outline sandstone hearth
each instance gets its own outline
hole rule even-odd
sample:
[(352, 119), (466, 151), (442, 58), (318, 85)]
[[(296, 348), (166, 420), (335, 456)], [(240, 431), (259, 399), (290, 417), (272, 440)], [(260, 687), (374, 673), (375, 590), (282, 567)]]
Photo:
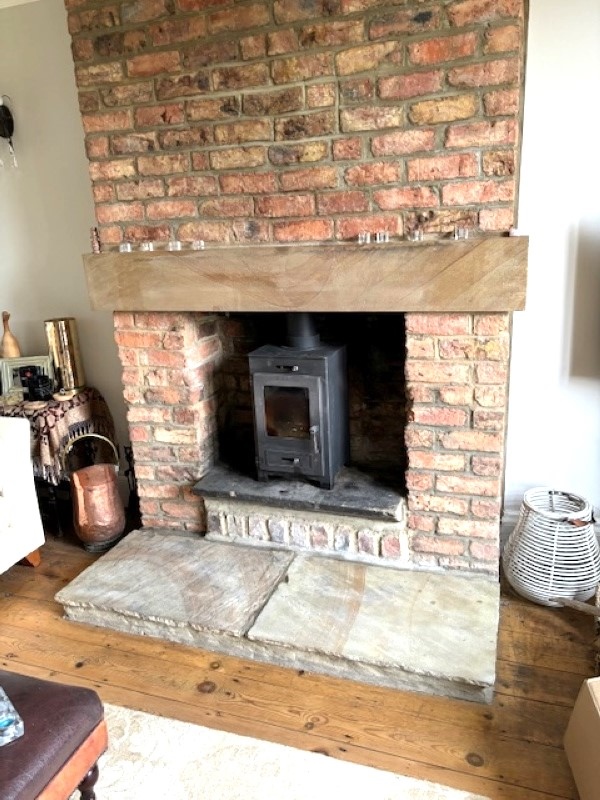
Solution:
[(484, 576), (441, 575), (423, 571), (404, 571), (319, 556), (202, 540), (195, 536), (157, 530), (134, 531), (56, 595), (69, 619), (141, 635), (148, 635), (219, 652), (388, 687), (441, 694), (466, 700), (489, 701), (493, 692), (499, 603), (499, 586)]

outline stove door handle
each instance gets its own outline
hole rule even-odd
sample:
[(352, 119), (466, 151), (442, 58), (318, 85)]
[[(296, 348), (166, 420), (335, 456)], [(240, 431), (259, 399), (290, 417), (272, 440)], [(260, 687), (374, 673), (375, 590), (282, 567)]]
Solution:
[(319, 430), (319, 426), (313, 424), (309, 429), (311, 439), (313, 454), (317, 455), (320, 453)]

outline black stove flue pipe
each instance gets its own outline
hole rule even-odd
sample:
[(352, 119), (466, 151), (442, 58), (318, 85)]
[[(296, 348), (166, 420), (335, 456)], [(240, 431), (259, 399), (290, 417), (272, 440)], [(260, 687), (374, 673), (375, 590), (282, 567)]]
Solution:
[(311, 314), (307, 312), (286, 313), (287, 337), (287, 346), (303, 350), (311, 350), (320, 347), (320, 337), (317, 332), (314, 320)]

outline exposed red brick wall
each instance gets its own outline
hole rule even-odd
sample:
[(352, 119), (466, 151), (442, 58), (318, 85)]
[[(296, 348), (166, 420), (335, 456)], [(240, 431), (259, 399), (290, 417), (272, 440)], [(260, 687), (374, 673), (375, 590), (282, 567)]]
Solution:
[[(431, 233), (448, 233), (458, 223), (486, 232), (505, 231), (515, 222), (524, 53), (524, 0), (395, 0), (125, 0), (65, 0), (99, 229), (104, 245), (173, 238), (231, 243), (349, 240), (363, 230), (384, 230), (399, 237), (419, 224)], [(406, 430), (411, 541), (415, 564), (480, 569), (496, 573), (505, 427), (509, 337), (507, 315), (411, 315), (407, 315), (406, 383), (412, 400), (412, 419)], [(209, 467), (215, 451), (215, 398), (212, 376), (223, 350), (210, 317), (185, 314), (117, 314), (115, 319), (145, 524), (202, 529), (201, 507), (190, 496), (190, 485)]]
[(384, 230), (400, 235), (422, 215), (430, 231), (450, 231), (457, 220), (486, 231), (507, 230), (514, 218), (524, 28), (522, 0), (460, 0), (453, 2), (362, 0), (223, 0), (66, 0), (86, 143), (102, 242), (179, 239), (229, 242), (353, 239), (359, 230)]
[(128, 410), (129, 431), (133, 450), (143, 526), (182, 528), (194, 531), (204, 530), (203, 508), (199, 499), (191, 491), (193, 484), (212, 464), (216, 454), (216, 396), (215, 373), (222, 355), (222, 346), (214, 316), (209, 315), (117, 312), (114, 316), (117, 343), (123, 368), (124, 395)]
[(498, 572), (499, 526), (502, 499), (510, 342), (509, 314), (406, 314), (407, 343), (407, 391), (412, 400), (412, 418), (405, 431), (409, 466), (407, 473), (409, 521), (413, 559), (416, 564)]

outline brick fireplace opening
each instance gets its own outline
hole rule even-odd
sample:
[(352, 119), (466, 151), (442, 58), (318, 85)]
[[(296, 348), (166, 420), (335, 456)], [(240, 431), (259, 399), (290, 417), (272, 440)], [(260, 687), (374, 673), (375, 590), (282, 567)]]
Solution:
[[(313, 406), (298, 453), (311, 455), (313, 448), (309, 422), (317, 427), (317, 462), (286, 463), (267, 478), (261, 474), (264, 457), (259, 447), (272, 447), (274, 460), (281, 451), (291, 462), (296, 442), (293, 437), (263, 444), (255, 433), (253, 399), (274, 380), (284, 387), (290, 381), (301, 386), (307, 381), (298, 371), (279, 375), (276, 368), (281, 360), (302, 370), (302, 361), (294, 358), (295, 348), (278, 348), (287, 341), (290, 317), (280, 314), (232, 314), (218, 320), (224, 352), (218, 371), (220, 390), (218, 394), (219, 461), (224, 464), (212, 469), (195, 487), (205, 503), (209, 536), (251, 543), (291, 547), (357, 558), (406, 557), (406, 462), (404, 431), (408, 412), (404, 378), (405, 344), (404, 315), (398, 314), (345, 313), (311, 314), (313, 334), (324, 347), (303, 354), (317, 353), (317, 376), (323, 368), (319, 353), (333, 352), (337, 356), (344, 349), (340, 387), (344, 395), (336, 398), (331, 408), (338, 431), (347, 432), (348, 441), (332, 481), (322, 481), (320, 457), (329, 435), (319, 436), (319, 412), (328, 411), (322, 378), (311, 375), (308, 379), (313, 395), (306, 397), (306, 411)], [(277, 346), (273, 372), (257, 374), (253, 388), (249, 359), (255, 365), (259, 346)], [(259, 407), (257, 415), (259, 422), (265, 410)]]
[[(347, 396), (345, 414), (347, 418), (350, 442), (350, 455), (343, 463), (357, 467), (366, 474), (379, 476), (381, 481), (404, 492), (406, 463), (404, 437), (407, 408), (404, 377), (405, 345), (404, 315), (400, 314), (331, 313), (312, 315), (312, 322), (323, 346), (345, 347), (344, 392)], [(270, 314), (230, 314), (220, 318), (218, 323), (223, 349), (223, 359), (220, 366), (219, 433), (219, 451), (221, 460), (247, 474), (256, 477), (256, 471), (251, 388), (249, 379), (248, 354), (264, 345), (285, 346), (287, 342), (287, 314)], [(291, 356), (293, 351), (283, 350), (283, 354)]]

